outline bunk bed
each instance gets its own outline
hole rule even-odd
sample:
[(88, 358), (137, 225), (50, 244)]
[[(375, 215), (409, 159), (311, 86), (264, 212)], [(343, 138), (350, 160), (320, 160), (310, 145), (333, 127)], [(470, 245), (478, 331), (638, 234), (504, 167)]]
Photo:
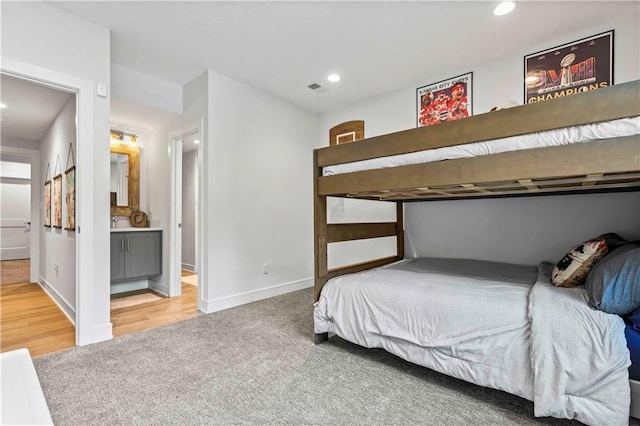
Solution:
[[(366, 347), (381, 347), (405, 359), (471, 382), (509, 392), (533, 401), (536, 416), (573, 418), (588, 424), (624, 424), (628, 423), (630, 390), (628, 379), (629, 353), (624, 345), (624, 325), (619, 317), (592, 310), (586, 303), (583, 288), (566, 289), (560, 298), (549, 281), (552, 265), (543, 262), (536, 268), (464, 260), (404, 259), (403, 203), (412, 201), (640, 190), (640, 81), (636, 81), (538, 103), (501, 110), (453, 121), (314, 150), (314, 321), (317, 344), (327, 339), (329, 332)], [(331, 224), (327, 220), (327, 196), (394, 202), (396, 206), (396, 222)], [(327, 244), (381, 237), (396, 237), (396, 255), (333, 269), (328, 269)], [(603, 343), (581, 334), (586, 325), (577, 326), (568, 333), (556, 324), (576, 320), (563, 315), (570, 311), (606, 326), (607, 342)], [(587, 341), (601, 349), (585, 348), (589, 359), (570, 368), (557, 364), (558, 345), (570, 352)], [(442, 322), (452, 329), (481, 340), (489, 338), (485, 346), (466, 348), (451, 335), (430, 329), (433, 322)], [(465, 310), (471, 313), (465, 320), (486, 327), (463, 331), (465, 319), (453, 318)], [(430, 276), (427, 290), (415, 291), (408, 283)], [(544, 140), (550, 133), (552, 142), (538, 146), (519, 143), (523, 140)], [(475, 355), (493, 350), (490, 359), (472, 360)], [(458, 296), (473, 292), (478, 298), (465, 302)], [(595, 368), (594, 357), (606, 360), (600, 371)], [(424, 334), (439, 335), (437, 342), (423, 340)], [(582, 377), (584, 381), (571, 384), (572, 375)], [(392, 312), (391, 317), (375, 317), (380, 312)], [(458, 359), (461, 353), (473, 355), (465, 361)], [(463, 284), (467, 279), (473, 280), (471, 290)], [(422, 320), (413, 320), (429, 310)]]

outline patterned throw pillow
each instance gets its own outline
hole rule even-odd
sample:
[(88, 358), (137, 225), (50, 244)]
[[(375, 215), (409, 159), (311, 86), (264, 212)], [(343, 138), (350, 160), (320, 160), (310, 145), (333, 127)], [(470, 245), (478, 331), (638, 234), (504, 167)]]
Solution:
[(597, 238), (592, 240), (586, 241), (579, 245), (572, 248), (555, 266), (552, 273), (552, 282), (554, 286), (561, 287), (570, 287), (584, 284), (585, 279), (592, 266), (602, 259), (607, 253), (608, 249), (605, 238)]

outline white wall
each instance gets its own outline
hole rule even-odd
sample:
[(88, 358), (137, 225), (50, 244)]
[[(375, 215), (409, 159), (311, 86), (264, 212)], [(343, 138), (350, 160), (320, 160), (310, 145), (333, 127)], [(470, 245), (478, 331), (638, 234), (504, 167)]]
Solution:
[(53, 6), (39, 2), (1, 2), (2, 58), (20, 62), (19, 69), (28, 70), (27, 75), (50, 78), (57, 81), (63, 80), (84, 88), (80, 98), (83, 103), (79, 111), (81, 134), (92, 135), (78, 140), (78, 157), (87, 158), (84, 163), (79, 162), (77, 172), (78, 181), (77, 224), (82, 227), (83, 233), (78, 235), (79, 239), (85, 242), (79, 255), (81, 279), (79, 283), (82, 306), (80, 329), (77, 334), (79, 344), (86, 344), (107, 339), (112, 337), (109, 307), (109, 261), (109, 219), (109, 167), (108, 156), (109, 120), (109, 99), (98, 97), (93, 89), (98, 82), (109, 86), (110, 76), (110, 34), (108, 29), (72, 15)]
[(149, 177), (146, 191), (147, 195), (146, 200), (148, 207), (147, 214), (154, 225), (162, 228), (163, 232), (162, 267), (163, 273), (159, 276), (151, 277), (148, 283), (150, 287), (164, 294), (169, 294), (169, 250), (170, 190), (171, 186), (170, 177), (170, 158), (168, 148), (168, 134), (179, 125), (167, 122), (152, 129), (146, 136), (146, 148), (140, 153), (145, 155), (147, 164), (146, 170), (141, 170), (141, 174), (146, 173)]
[(183, 154), (182, 179), (182, 262), (183, 268), (190, 270), (194, 270), (196, 263), (196, 211), (197, 189), (197, 149)]
[(115, 64), (111, 64), (111, 74), (112, 96), (119, 97), (159, 109), (178, 113), (182, 113), (182, 86)]
[(39, 141), (30, 139), (13, 137), (9, 137), (3, 136), (1, 142), (3, 146), (8, 146), (35, 150), (39, 150)]
[(198, 208), (198, 214), (201, 218), (198, 228), (197, 252), (198, 260), (198, 279), (199, 283), (198, 290), (199, 297), (198, 304), (198, 310), (209, 313), (211, 310), (205, 301), (210, 300), (213, 296), (213, 286), (209, 278), (209, 274), (211, 269), (208, 260), (209, 229), (210, 219), (208, 215), (210, 204), (207, 200), (210, 186), (209, 177), (210, 172), (205, 159), (210, 155), (211, 145), (209, 130), (211, 123), (209, 112), (211, 103), (209, 85), (209, 77), (210, 71), (206, 71), (195, 78), (183, 87), (183, 119), (186, 124), (200, 122), (202, 126), (197, 160), (200, 177), (197, 198), (200, 202)]
[[(639, 194), (620, 194), (616, 195), (577, 195), (573, 196), (430, 202), (426, 203), (405, 203), (406, 252), (406, 256), (424, 256), (463, 257), (531, 263), (544, 259), (552, 260), (565, 249), (600, 232), (617, 231), (627, 238), (640, 238), (638, 219)], [(442, 73), (431, 75), (402, 89), (338, 110), (321, 114), (317, 146), (327, 146), (329, 129), (339, 123), (351, 120), (364, 120), (366, 138), (415, 127), (415, 92), (417, 87), (467, 72), (473, 71), (473, 107), (475, 115), (489, 111), (494, 106), (504, 106), (513, 100), (523, 104), (523, 57), (528, 54), (612, 29), (615, 29), (614, 52), (614, 79), (616, 84), (640, 78), (640, 43), (637, 15), (617, 18), (603, 17), (601, 25), (566, 34), (559, 32), (555, 40), (536, 45), (516, 54), (483, 64), (472, 64), (462, 69), (442, 69)], [(368, 241), (367, 248), (338, 249), (330, 245), (329, 258), (330, 266), (349, 263), (358, 258), (371, 258), (385, 252), (393, 252), (393, 241)], [(348, 221), (355, 217), (377, 214), (376, 220), (383, 220), (385, 216), (394, 219), (390, 207), (371, 209), (346, 200), (330, 202), (329, 218), (335, 222)], [(573, 216), (579, 210), (579, 216)], [(523, 240), (523, 246), (517, 246)]]
[[(73, 165), (73, 160), (68, 158), (69, 144), (73, 142), (73, 154), (75, 159), (75, 147), (77, 142), (75, 121), (76, 111), (76, 95), (69, 97), (69, 99), (44, 135), (40, 143), (40, 175), (49, 180), (62, 173), (62, 228), (42, 227), (36, 231), (41, 233), (40, 244), (39, 282), (43, 284), (52, 292), (58, 303), (66, 312), (69, 317), (75, 318), (76, 302), (76, 232), (64, 230), (67, 208), (65, 200), (67, 192), (64, 172)], [(55, 224), (53, 217), (54, 211), (53, 182), (52, 180), (51, 211), (51, 225)], [(40, 204), (40, 217), (44, 217), (44, 206)]]
[[(312, 271), (312, 184), (310, 148), (313, 144), (317, 123), (316, 115), (266, 93), (210, 71), (209, 76), (209, 132), (204, 162), (208, 175), (205, 199), (208, 230), (204, 236), (208, 252), (205, 262), (209, 265), (207, 312), (311, 285)], [(269, 263), (269, 274), (262, 274), (263, 263)]]

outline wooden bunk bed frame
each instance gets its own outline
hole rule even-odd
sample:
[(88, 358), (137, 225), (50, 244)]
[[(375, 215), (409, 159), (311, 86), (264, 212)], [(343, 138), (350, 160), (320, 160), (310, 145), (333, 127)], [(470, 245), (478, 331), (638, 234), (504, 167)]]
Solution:
[[(419, 201), (484, 197), (634, 190), (640, 190), (640, 135), (563, 146), (540, 148), (467, 158), (340, 174), (322, 177), (322, 168), (331, 165), (507, 137), (640, 115), (640, 80), (601, 89), (470, 117), (461, 120), (374, 137), (352, 143), (322, 148), (314, 150), (314, 246), (315, 268), (314, 301), (318, 300), (322, 287), (331, 278), (384, 265), (404, 258), (403, 203), (407, 201)], [(342, 197), (396, 202), (396, 222), (327, 224), (327, 197)], [(327, 245), (331, 243), (391, 236), (396, 236), (397, 255), (334, 269), (328, 270)], [(316, 335), (316, 343), (326, 339), (327, 335)]]

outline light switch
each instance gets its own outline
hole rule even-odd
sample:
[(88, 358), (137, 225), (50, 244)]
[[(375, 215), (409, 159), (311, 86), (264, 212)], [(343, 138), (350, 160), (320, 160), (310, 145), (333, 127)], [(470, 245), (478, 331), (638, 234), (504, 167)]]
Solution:
[(105, 84), (102, 84), (98, 83), (97, 86), (97, 95), (103, 97), (107, 98), (107, 88)]

